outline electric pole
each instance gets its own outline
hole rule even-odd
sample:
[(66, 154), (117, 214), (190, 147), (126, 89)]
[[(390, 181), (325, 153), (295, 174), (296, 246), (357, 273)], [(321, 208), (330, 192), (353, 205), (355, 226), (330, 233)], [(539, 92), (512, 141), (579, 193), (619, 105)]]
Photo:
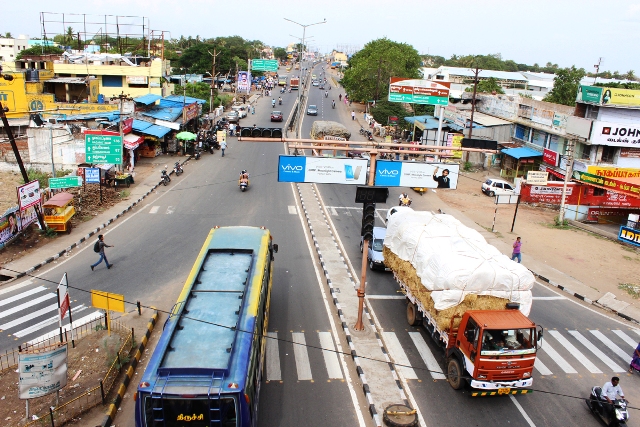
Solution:
[(212, 57), (212, 72), (211, 74), (212, 78), (210, 98), (210, 107), (209, 114), (213, 113), (212, 112), (214, 89), (214, 88), (216, 81), (216, 75), (215, 71), (216, 65), (216, 57), (221, 53), (216, 53), (216, 48), (214, 48), (214, 53), (212, 54), (208, 50), (208, 52)]
[(596, 82), (599, 72), (599, 69), (602, 61), (602, 57), (599, 57), (599, 61), (598, 62), (594, 67), (596, 70), (595, 76), (594, 79), (594, 84), (595, 86)]
[(571, 178), (573, 166), (575, 146), (575, 139), (571, 138), (568, 142), (566, 153), (567, 153), (567, 160), (565, 173), (565, 177), (562, 190), (560, 210), (558, 218), (559, 220), (559, 225), (564, 225), (565, 209), (565, 201), (568, 183)]
[[(474, 72), (474, 88), (472, 98), (472, 104), (471, 113), (470, 126), (468, 134), (468, 138), (470, 139), (472, 138), (472, 134), (474, 119), (475, 106), (476, 98), (477, 91), (478, 77), (480, 71), (477, 65)], [(465, 162), (468, 162), (469, 156), (469, 152), (466, 152), (465, 157)]]

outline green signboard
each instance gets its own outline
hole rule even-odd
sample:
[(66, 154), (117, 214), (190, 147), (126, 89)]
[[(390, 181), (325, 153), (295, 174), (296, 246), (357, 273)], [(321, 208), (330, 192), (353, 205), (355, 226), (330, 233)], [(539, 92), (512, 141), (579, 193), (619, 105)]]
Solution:
[(272, 71), (274, 72), (278, 70), (278, 61), (276, 60), (253, 59), (252, 60), (252, 71)]
[(82, 186), (82, 177), (76, 176), (67, 176), (69, 177), (55, 178), (49, 178), (49, 185), (50, 189), (61, 189), (65, 188), (78, 187)]
[(412, 94), (398, 94), (390, 93), (388, 99), (391, 102), (414, 103), (418, 104), (441, 105), (447, 106), (449, 101), (448, 97), (429, 96)]
[(578, 95), (576, 100), (580, 102), (588, 102), (593, 103), (600, 104), (602, 100), (603, 89), (602, 87), (586, 86), (582, 85), (579, 86)]
[(123, 147), (122, 138), (119, 136), (108, 135), (86, 134), (85, 137), (86, 163), (109, 164), (122, 164)]

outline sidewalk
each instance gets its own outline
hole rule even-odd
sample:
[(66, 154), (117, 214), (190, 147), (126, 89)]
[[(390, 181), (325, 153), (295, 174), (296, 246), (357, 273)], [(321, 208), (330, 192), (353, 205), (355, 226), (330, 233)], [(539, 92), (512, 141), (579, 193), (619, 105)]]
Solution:
[[(640, 309), (616, 298), (615, 295), (621, 293), (614, 283), (602, 283), (596, 289), (550, 266), (542, 259), (535, 259), (527, 254), (525, 265), (538, 279), (570, 294), (580, 300), (611, 310), (624, 319), (640, 323)], [(509, 254), (512, 249), (509, 243), (505, 243), (493, 234), (472, 221), (461, 212), (452, 208), (440, 199), (437, 193), (429, 192), (430, 205), (433, 205), (433, 198), (437, 198), (437, 204), (447, 213), (452, 214), (467, 226), (476, 230), (482, 234), (488, 242), (498, 248), (502, 253)], [(364, 136), (359, 135), (360, 123), (359, 118), (363, 118), (364, 107), (354, 102), (350, 108), (342, 102), (337, 105), (340, 113), (342, 122), (352, 134), (352, 141), (365, 140)], [(344, 95), (344, 89), (337, 82), (336, 72), (328, 71), (335, 89)], [(414, 198), (414, 208), (418, 210), (422, 209), (419, 204), (425, 204), (426, 199)], [(392, 189), (389, 198), (393, 201), (400, 193), (400, 189)], [(356, 110), (356, 121), (351, 120), (351, 110)], [(585, 224), (579, 224), (579, 228), (590, 230), (589, 226)], [(610, 238), (616, 239), (613, 233)]]
[(52, 241), (42, 248), (17, 259), (5, 265), (6, 269), (0, 269), (0, 274), (16, 278), (22, 277), (54, 261), (63, 256), (68, 256), (76, 248), (82, 247), (83, 244), (93, 244), (93, 241), (86, 243), (90, 238), (127, 213), (151, 193), (159, 185), (160, 177), (160, 172), (166, 164), (169, 168), (177, 161), (186, 162), (189, 158), (188, 156), (170, 155), (161, 155), (154, 158), (144, 158), (135, 166), (135, 183), (127, 189), (130, 193), (128, 197), (92, 219), (75, 226), (70, 234), (60, 234)]

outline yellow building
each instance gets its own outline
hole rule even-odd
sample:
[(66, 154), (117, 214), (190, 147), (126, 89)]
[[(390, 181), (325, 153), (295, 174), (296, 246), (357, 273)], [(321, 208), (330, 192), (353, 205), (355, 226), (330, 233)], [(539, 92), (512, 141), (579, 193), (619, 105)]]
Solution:
[(348, 59), (347, 55), (345, 53), (339, 52), (334, 50), (331, 55), (333, 59), (332, 63), (333, 62), (337, 62), (346, 63)]

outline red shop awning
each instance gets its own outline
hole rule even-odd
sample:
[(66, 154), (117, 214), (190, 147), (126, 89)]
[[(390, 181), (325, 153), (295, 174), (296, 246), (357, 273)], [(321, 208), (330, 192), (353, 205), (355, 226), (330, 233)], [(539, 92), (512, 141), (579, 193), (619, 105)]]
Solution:
[(124, 147), (131, 150), (136, 149), (140, 144), (144, 142), (144, 137), (142, 136), (137, 135), (133, 134), (126, 134), (128, 135), (124, 135), (123, 142)]

